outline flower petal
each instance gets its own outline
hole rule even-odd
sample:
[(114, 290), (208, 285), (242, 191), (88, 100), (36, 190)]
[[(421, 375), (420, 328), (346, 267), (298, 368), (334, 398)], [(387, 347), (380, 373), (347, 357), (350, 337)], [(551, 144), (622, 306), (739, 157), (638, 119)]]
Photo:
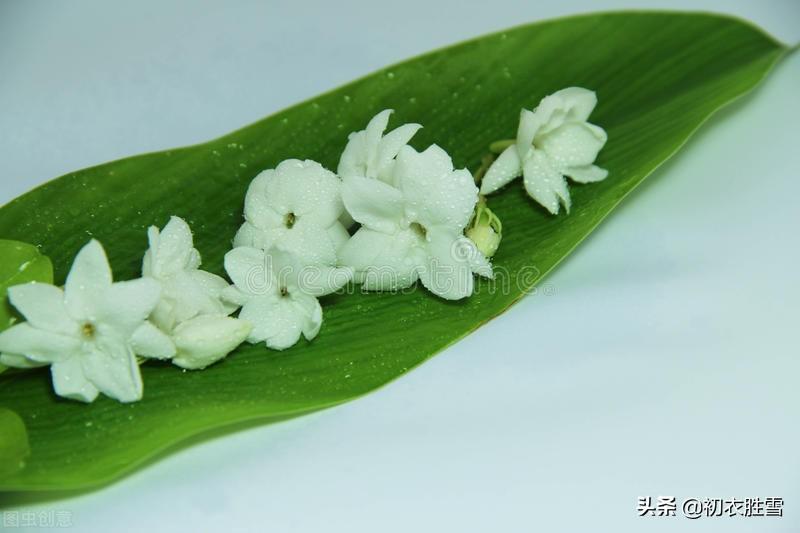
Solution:
[(222, 313), (228, 315), (235, 311), (239, 307), (234, 305), (227, 305), (223, 302), (219, 302), (222, 291), (230, 285), (225, 279), (220, 276), (201, 270), (197, 270), (190, 273), (190, 275), (193, 279), (213, 301), (216, 301), (217, 305), (202, 309), (201, 312), (211, 314), (217, 314), (221, 311), (212, 311), (212, 309), (218, 309), (221, 305)]
[(49, 365), (45, 362), (37, 362), (22, 355), (7, 353), (0, 353), (0, 365), (4, 365), (8, 367), (19, 368), (35, 368)]
[(576, 166), (568, 167), (564, 172), (574, 181), (580, 183), (590, 183), (604, 180), (608, 175), (608, 171), (594, 165), (588, 165), (586, 166)]
[(46, 330), (34, 328), (29, 323), (22, 323), (0, 332), (0, 352), (5, 353), (23, 355), (37, 362), (50, 363), (68, 358), (80, 348), (81, 343), (78, 338), (61, 334)]
[(368, 174), (367, 177), (374, 177), (394, 186), (394, 178), (392, 173), (394, 160), (400, 151), (411, 139), (422, 126), (418, 124), (404, 124), (385, 135), (380, 142), (377, 155), (376, 168), (375, 175)]
[(278, 350), (287, 348), (295, 344), (299, 339), (307, 318), (298, 306), (288, 297), (260, 296), (252, 299), (245, 303), (240, 313), (239, 318), (248, 322), (254, 327), (248, 337), (248, 341), (252, 343), (265, 342), (268, 347)]
[(358, 176), (365, 177), (367, 172), (366, 169), (366, 135), (364, 131), (360, 131), (351, 133), (348, 138), (348, 142), (341, 156), (337, 169), (337, 174), (343, 178), (351, 176)]
[(222, 290), (230, 285), (224, 278), (215, 274), (201, 270), (197, 270), (189, 273), (190, 277), (211, 297), (218, 298)]
[(148, 269), (152, 276), (158, 278), (171, 275), (187, 268), (191, 262), (195, 262), (195, 256), (199, 261), (199, 256), (193, 246), (193, 239), (191, 230), (186, 222), (181, 218), (173, 216), (161, 232), (155, 225), (148, 229), (148, 235), (150, 247), (148, 259), (150, 264), (146, 270), (143, 264), (143, 272)]
[(438, 178), (445, 177), (451, 174), (454, 170), (452, 160), (445, 150), (434, 143), (422, 152), (418, 152), (410, 146), (406, 146), (401, 149), (397, 157), (397, 164), (395, 168), (395, 173), (398, 179), (399, 188), (405, 193), (407, 188), (413, 192), (419, 190)]
[(322, 322), (322, 309), (317, 299), (312, 296), (302, 294), (292, 296), (296, 305), (301, 309), (305, 319), (301, 329), (304, 337), (309, 341), (316, 337), (320, 330)]
[(494, 272), (491, 263), (488, 258), (479, 252), (479, 255), (476, 255), (470, 265), (473, 273), (488, 279), (494, 279)]
[(279, 212), (274, 209), (274, 204), (268, 200), (267, 191), (267, 184), (276, 178), (276, 171), (273, 169), (269, 169), (262, 172), (255, 177), (250, 184), (245, 198), (244, 209), (245, 220), (260, 230), (283, 226), (285, 212)]
[(584, 166), (593, 163), (598, 153), (605, 143), (607, 138), (605, 132), (599, 127), (582, 123), (566, 123), (552, 132), (544, 136), (540, 143), (541, 149), (545, 151), (557, 168), (561, 169), (572, 166)]
[(98, 241), (93, 239), (80, 250), (75, 258), (65, 284), (65, 306), (72, 317), (79, 320), (93, 317), (101, 296), (112, 284), (112, 273), (104, 249)]
[(155, 308), (147, 319), (163, 331), (172, 331), (178, 320), (174, 302), (162, 296)]
[(68, 316), (64, 302), (64, 292), (59, 288), (49, 284), (33, 282), (8, 288), (8, 296), (10, 301), (25, 317), (33, 327), (58, 333), (71, 334), (76, 333), (77, 323)]
[(173, 338), (177, 347), (177, 354), (173, 359), (173, 363), (183, 368), (192, 369), (202, 369), (225, 357), (247, 338), (252, 328), (251, 324), (247, 321), (219, 315), (203, 315), (192, 319), (179, 325), (175, 330)]
[(387, 233), (392, 233), (396, 231), (402, 222), (403, 214), (403, 195), (401, 191), (376, 179), (360, 177), (348, 177), (343, 180), (342, 195), (345, 207), (354, 219), (370, 229)]
[(562, 175), (551, 166), (545, 154), (540, 150), (536, 150), (529, 159), (525, 162), (523, 170), (525, 187), (529, 195), (548, 210), (552, 214), (558, 214), (560, 206), (559, 199), (566, 199), (565, 204), (569, 205), (569, 195), (565, 180)]
[(82, 366), (84, 376), (102, 393), (121, 402), (131, 402), (141, 399), (143, 388), (140, 371), (136, 358), (129, 344), (118, 338), (111, 336), (103, 336), (96, 341), (94, 346), (82, 355)]
[(346, 146), (341, 156), (337, 171), (341, 177), (363, 177), (380, 180), (392, 185), (394, 181), (392, 173), (393, 161), (399, 151), (411, 138), (421, 126), (414, 124), (407, 124), (399, 127), (385, 135), (382, 134), (386, 129), (392, 110), (384, 110), (372, 118), (364, 131), (355, 132), (350, 135)]
[(575, 87), (570, 87), (556, 92), (543, 98), (534, 111), (521, 110), (520, 120), (517, 137), (517, 149), (521, 159), (526, 160), (533, 148), (534, 140), (546, 135), (567, 123), (583, 122), (587, 120), (597, 101), (595, 93), (586, 89)]
[(530, 153), (533, 148), (533, 142), (535, 137), (546, 120), (544, 117), (545, 111), (542, 107), (542, 103), (546, 104), (544, 99), (540, 104), (540, 108), (537, 108), (536, 112), (525, 109), (521, 109), (516, 142), (517, 151), (521, 161), (526, 160), (530, 155)]
[(313, 296), (322, 296), (333, 293), (348, 283), (353, 278), (353, 269), (349, 267), (338, 267), (322, 264), (305, 264), (299, 261), (297, 256), (280, 248), (276, 247), (269, 251), (268, 256), (272, 262), (272, 268), (280, 286), (287, 288), (293, 292), (299, 292)]
[(350, 267), (336, 267), (324, 265), (308, 265), (303, 268), (298, 286), (304, 294), (319, 297), (334, 293), (346, 285), (353, 279), (354, 269)]
[[(144, 252), (141, 269), (143, 277), (154, 277), (155, 275), (153, 265), (153, 254), (150, 248)], [(153, 236), (149, 235), (152, 233), (148, 229), (149, 241), (152, 249)]]
[(560, 180), (555, 180), (553, 186), (553, 190), (559, 197), (566, 210), (567, 214), (569, 214), (571, 207), (571, 197), (569, 191), (567, 182), (563, 175)]
[(263, 250), (254, 248), (244, 247), (238, 247), (227, 252), (224, 258), (224, 264), (226, 272), (236, 286), (245, 291), (249, 286), (254, 271), (259, 270), (263, 277), (265, 274), (265, 254)]
[(161, 359), (166, 359), (174, 356), (176, 352), (176, 348), (170, 337), (148, 321), (146, 321), (135, 330), (130, 340), (131, 347), (135, 354), (142, 357)]
[(491, 263), (472, 240), (464, 236), (457, 236), (453, 245), (453, 253), (459, 259), (465, 259), (472, 272), (483, 277), (490, 279), (494, 277)]
[(321, 228), (310, 221), (305, 219), (296, 223), (294, 227), (285, 234), (275, 245), (294, 254), (306, 264), (335, 264), (337, 257), (337, 245), (328, 231)]
[(286, 230), (283, 226), (268, 230), (260, 229), (255, 225), (247, 221), (245, 221), (236, 233), (233, 243), (233, 247), (250, 247), (264, 249), (269, 249), (283, 234)]
[(383, 133), (386, 129), (391, 114), (393, 110), (387, 109), (380, 112), (370, 120), (365, 130), (365, 138), (366, 172), (365, 177), (377, 177), (378, 169), (378, 154), (379, 146)]
[(70, 399), (90, 403), (98, 396), (99, 392), (97, 388), (85, 377), (80, 356), (74, 356), (62, 361), (54, 363), (51, 367), (51, 374), (54, 390), (56, 394), (62, 397)]
[(433, 145), (420, 154), (408, 146), (404, 147), (398, 156), (395, 168), (395, 175), (406, 202), (405, 209), (407, 219), (426, 226), (446, 226), (460, 232), (464, 229), (471, 217), (478, 198), (478, 191), (471, 173), (465, 169), (454, 171), (450, 156), (437, 145)]
[(491, 165), (482, 179), (480, 191), (482, 195), (487, 195), (499, 189), (515, 178), (522, 174), (522, 165), (517, 148), (512, 145), (505, 149), (500, 155)]
[[(222, 282), (223, 286), (227, 286), (226, 282), (217, 276), (198, 270), (182, 272), (172, 276), (163, 282), (162, 300), (166, 300), (172, 304), (176, 322), (182, 322), (200, 314), (223, 314), (225, 309), (218, 297), (222, 289), (218, 287), (209, 289), (202, 283), (217, 283), (216, 278)], [(232, 308), (231, 312), (236, 309)]]
[(350, 236), (342, 222), (335, 222), (327, 231), (328, 234), (335, 248), (337, 255), (342, 246), (349, 240)]
[(199, 251), (194, 248), (190, 250), (189, 258), (186, 265), (186, 270), (194, 270), (198, 269), (202, 262), (202, 260)]
[(424, 257), (419, 253), (424, 242), (421, 237), (411, 230), (403, 230), (391, 235), (374, 231), (366, 228), (360, 228), (343, 247), (340, 254), (342, 264), (351, 267), (355, 270), (355, 280), (361, 284), (364, 290), (397, 290), (409, 287), (418, 279), (420, 269), (424, 263)]
[(227, 304), (234, 305), (238, 308), (241, 306), (254, 296), (250, 294), (243, 292), (234, 285), (232, 285), (221, 291), (221, 300)]
[(597, 103), (597, 97), (595, 92), (581, 87), (569, 87), (560, 90), (552, 94), (552, 97), (560, 99), (561, 105), (567, 112), (567, 120), (574, 121), (582, 122), (587, 120)]
[[(580, 97), (574, 98), (569, 89), (559, 91), (543, 98), (534, 111), (522, 111), (517, 143), (520, 155), (523, 160), (527, 158), (528, 153), (535, 141), (567, 122), (580, 122), (585, 119), (580, 119), (588, 101)], [(573, 88), (579, 90), (586, 91), (585, 89)]]
[(157, 306), (161, 296), (161, 284), (153, 278), (142, 278), (133, 280), (114, 283), (100, 295), (96, 313), (93, 319), (114, 329), (123, 339), (128, 339)]
[[(225, 270), (235, 285), (242, 293), (256, 296), (269, 295), (277, 296), (279, 290), (276, 281), (268, 264), (263, 250), (245, 247), (238, 247), (228, 252), (224, 259)], [(224, 294), (228, 294), (227, 288)]]
[(469, 251), (469, 247), (464, 246), (464, 238), (448, 229), (444, 228), (431, 228), (427, 233), (428, 245), (428, 259), (427, 263), (420, 273), (420, 279), (425, 287), (434, 294), (445, 299), (452, 300), (462, 299), (472, 294), (474, 286), (473, 274), (469, 258), (464, 256), (464, 250)]
[(268, 204), (276, 212), (282, 215), (292, 214), (297, 222), (304, 220), (312, 223), (318, 227), (329, 227), (341, 215), (343, 208), (340, 189), (342, 183), (336, 175), (322, 167), (319, 163), (309, 160), (302, 161), (293, 159), (281, 162), (275, 169), (275, 174), (266, 182), (265, 189)]

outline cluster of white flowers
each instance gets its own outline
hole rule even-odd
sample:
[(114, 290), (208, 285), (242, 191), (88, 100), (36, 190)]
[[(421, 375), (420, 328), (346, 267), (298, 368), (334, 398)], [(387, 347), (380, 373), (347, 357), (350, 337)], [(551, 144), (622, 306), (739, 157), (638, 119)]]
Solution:
[(352, 279), (352, 269), (339, 265), (339, 251), (350, 235), (339, 220), (344, 212), (341, 196), (341, 181), (337, 176), (314, 161), (285, 160), (274, 169), (264, 170), (252, 182), (246, 195), (244, 210), (245, 221), (234, 239), (234, 248), (225, 256), (225, 269), (235, 285), (223, 291), (223, 300), (242, 306), (240, 317), (254, 325), (247, 340), (252, 343), (264, 342), (268, 348), (282, 350), (295, 344), (301, 335), (311, 341), (319, 332), (322, 321), (322, 310), (317, 298), (336, 291)]
[(137, 357), (167, 359), (181, 367), (191, 369), (203, 368), (224, 357), (246, 338), (252, 327), (249, 322), (229, 317), (238, 307), (221, 301), (220, 293), (229, 286), (224, 279), (199, 269), (201, 255), (193, 248), (191, 231), (183, 220), (173, 217), (161, 233), (155, 226), (149, 229), (150, 248), (145, 253), (142, 266), (143, 278), (114, 283), (105, 251), (98, 241), (92, 240), (77, 254), (63, 289), (49, 284), (35, 282), (11, 287), (8, 291), (9, 300), (27, 320), (0, 333), (0, 364), (17, 367), (50, 365), (55, 392), (62, 397), (91, 402), (101, 393), (123, 402), (137, 401), (142, 397), (143, 388)]
[[(123, 402), (140, 400), (143, 390), (138, 358), (165, 359), (185, 369), (202, 369), (224, 358), (244, 341), (283, 351), (303, 337), (310, 341), (319, 333), (324, 316), (318, 298), (335, 292), (352, 281), (368, 291), (393, 291), (409, 287), (419, 280), (433, 295), (454, 301), (472, 295), (475, 275), (493, 277), (491, 258), (501, 240), (501, 223), (479, 195), (475, 177), (466, 169), (455, 169), (450, 156), (436, 144), (420, 152), (407, 145), (421, 126), (407, 123), (385, 134), (391, 109), (377, 114), (363, 130), (351, 134), (335, 174), (313, 161), (287, 160), (259, 174), (251, 183), (244, 202), (244, 220), (223, 263), (231, 282), (200, 269), (201, 259), (187, 222), (174, 216), (163, 229), (148, 229), (149, 248), (144, 254), (141, 279), (115, 283), (103, 247), (93, 239), (77, 254), (63, 289), (49, 284), (31, 283), (8, 288), (9, 300), (27, 320), (0, 333), (0, 363), (19, 368), (50, 365), (56, 395), (90, 403), (101, 393)], [(602, 180), (608, 173), (592, 164), (607, 137), (601, 128), (585, 122), (597, 101), (592, 91), (571, 87), (545, 98), (534, 112), (523, 110), (517, 139), (487, 168), (480, 191), (487, 195), (522, 173), (528, 193), (555, 215), (562, 201), (568, 211), (570, 200), (564, 176), (583, 182)]]

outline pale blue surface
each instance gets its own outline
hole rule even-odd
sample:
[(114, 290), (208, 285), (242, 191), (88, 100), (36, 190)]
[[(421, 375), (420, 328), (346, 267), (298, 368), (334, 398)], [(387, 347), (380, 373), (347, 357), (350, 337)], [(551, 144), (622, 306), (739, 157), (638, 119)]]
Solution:
[[(184, 451), (99, 492), (18, 510), (68, 510), (78, 531), (124, 531), (427, 532), (544, 531), (548, 532), (793, 531), (800, 529), (800, 361), (797, 337), (800, 291), (797, 279), (800, 182), (800, 150), (798, 146), (800, 59), (796, 54), (778, 68), (759, 91), (712, 121), (675, 160), (667, 164), (546, 281), (552, 293), (533, 297), (400, 380), (366, 398), (323, 413), (222, 438)], [(6, 201), (37, 184), (68, 171), (122, 156), (206, 140), (387, 64), (436, 47), (515, 24), (575, 12), (623, 7), (664, 7), (720, 10), (744, 15), (786, 41), (800, 41), (800, 2), (693, 1), (671, 2), (559, 1), (540, 6), (528, 1), (498, 0), (477, 4), (407, 0), (400, 4), (362, 2), (208, 3), (160, 2), (0, 2), (0, 201)], [(635, 501), (639, 495), (690, 497), (784, 497), (785, 518), (722, 519), (637, 518)]]

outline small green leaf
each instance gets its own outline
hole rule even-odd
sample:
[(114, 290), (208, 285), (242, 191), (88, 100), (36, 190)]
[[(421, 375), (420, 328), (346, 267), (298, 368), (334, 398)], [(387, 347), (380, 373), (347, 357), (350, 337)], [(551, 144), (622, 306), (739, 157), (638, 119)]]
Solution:
[(22, 242), (7, 240), (0, 240), (0, 331), (10, 326), (14, 321), (18, 319), (18, 315), (8, 301), (7, 294), (8, 287), (33, 281), (52, 283), (53, 279), (53, 267), (49, 258), (41, 254), (35, 246)]
[(138, 277), (149, 224), (164, 225), (172, 214), (190, 222), (206, 269), (222, 274), (222, 260), (240, 223), (247, 184), (258, 172), (288, 158), (311, 158), (334, 170), (349, 132), (362, 129), (376, 111), (394, 108), (396, 122), (418, 122), (425, 126), (413, 140), (418, 149), (435, 142), (452, 154), (456, 166), (477, 169), (491, 142), (514, 136), (521, 107), (533, 108), (543, 96), (570, 85), (595, 89), (600, 103), (590, 119), (608, 132), (609, 141), (596, 163), (610, 172), (607, 181), (573, 188), (571, 215), (550, 216), (532, 202), (518, 182), (490, 197), (491, 209), (502, 221), (503, 241), (494, 258), (498, 282), (479, 281), (477, 294), (463, 302), (445, 302), (422, 290), (401, 294), (336, 294), (323, 300), (325, 320), (319, 337), (279, 353), (246, 344), (222, 362), (203, 371), (183, 372), (169, 364), (149, 363), (143, 367), (144, 400), (124, 405), (103, 397), (88, 406), (54, 397), (47, 371), (0, 373), (0, 402), (20, 414), (26, 422), (32, 451), (24, 469), (0, 478), (0, 490), (61, 490), (95, 486), (115, 479), (189, 437), (245, 421), (283, 419), (352, 400), (404, 374), (514, 304), (575, 248), (641, 181), (679, 149), (712, 113), (755, 87), (786, 49), (752, 25), (731, 18), (702, 14), (624, 12), (573, 17), (519, 27), (417, 57), (290, 108), (222, 138), (196, 146), (138, 156), (71, 173), (17, 199), (0, 209), (0, 235), (36, 243), (55, 261), (56, 280), (62, 282), (75, 254), (92, 235), (104, 243), (118, 280)]
[(24, 468), (25, 460), (30, 455), (30, 449), (25, 425), (22, 419), (14, 412), (6, 408), (0, 407), (0, 477), (10, 475)]

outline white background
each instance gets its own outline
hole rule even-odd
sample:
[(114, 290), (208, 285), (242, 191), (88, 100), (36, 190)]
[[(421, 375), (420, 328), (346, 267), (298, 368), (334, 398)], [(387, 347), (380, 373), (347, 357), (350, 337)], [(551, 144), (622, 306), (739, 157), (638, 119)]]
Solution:
[[(32, 506), (25, 510), (67, 510), (77, 531), (137, 531), (400, 532), (797, 531), (800, 527), (800, 362), (797, 333), (800, 304), (797, 231), (800, 226), (799, 55), (782, 62), (761, 88), (708, 123), (679, 155), (650, 178), (547, 282), (554, 294), (533, 296), (404, 378), (363, 399), (313, 416), (236, 433), (183, 451), (98, 492)], [(67, 171), (129, 155), (207, 140), (380, 67), (436, 47), (523, 22), (584, 11), (627, 7), (708, 9), (747, 17), (788, 43), (800, 40), (800, 1), (493, 1), (307, 2), (0, 1), (0, 203)], [(635, 508), (638, 495), (689, 497), (784, 497), (785, 518), (638, 518)]]

